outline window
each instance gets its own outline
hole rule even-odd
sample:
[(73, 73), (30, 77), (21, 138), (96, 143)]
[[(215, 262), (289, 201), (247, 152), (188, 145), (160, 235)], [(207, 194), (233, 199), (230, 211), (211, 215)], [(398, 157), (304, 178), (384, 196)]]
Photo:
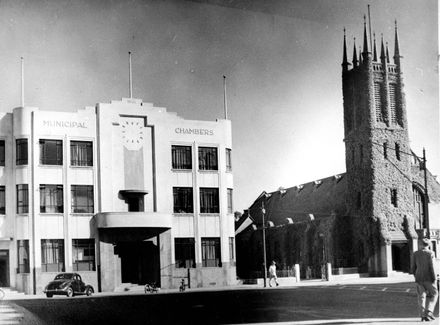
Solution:
[(175, 169), (192, 169), (192, 163), (191, 146), (183, 146), (173, 145), (172, 148), (172, 168)]
[(16, 142), (16, 165), (27, 165), (28, 163), (28, 140), (26, 139), (17, 139)]
[(5, 209), (6, 205), (5, 198), (5, 186), (0, 186), (0, 214), (5, 214)]
[(201, 238), (202, 250), (202, 266), (205, 267), (220, 267), (221, 265), (220, 252), (220, 238)]
[(234, 213), (233, 212), (233, 189), (228, 188), (227, 191), (227, 212), (230, 214)]
[(30, 271), (29, 256), (29, 240), (17, 240), (18, 264), (17, 273), (29, 273)]
[(395, 147), (396, 159), (400, 161), (401, 160), (400, 149), (400, 145), (397, 143), (395, 143)]
[(357, 202), (356, 200), (357, 209), (360, 210), (362, 206), (362, 203), (361, 192), (358, 192), (357, 195)]
[(390, 85), (389, 83), (389, 97), (390, 103), (389, 101), (390, 106), (391, 122), (392, 124), (396, 124), (397, 123), (396, 104), (396, 95), (395, 97), (396, 91), (396, 84), (391, 83)]
[(383, 154), (385, 159), (389, 158), (388, 157), (388, 150), (387, 143), (383, 143)]
[(17, 213), (20, 214), (28, 213), (28, 184), (19, 184), (16, 186), (17, 194), (16, 192), (17, 202)]
[(219, 192), (218, 188), (200, 188), (200, 212), (203, 213), (219, 213)]
[(416, 225), (416, 229), (419, 229), (426, 228), (426, 223), (424, 209), (425, 211), (425, 201), (424, 196), (421, 191), (420, 192), (417, 188), (413, 187), (413, 191), (414, 205), (416, 212), (416, 221), (415, 219)]
[(64, 272), (64, 243), (63, 239), (41, 239), (41, 247), (42, 251), (41, 258), (41, 270), (44, 272)]
[(88, 141), (70, 141), (70, 162), (71, 166), (93, 166), (93, 147), (92, 142)]
[(376, 121), (379, 122), (383, 122), (382, 109), (382, 104), (381, 99), (382, 101), (382, 96), (381, 92), (382, 92), (381, 88), (381, 84), (377, 82), (375, 82), (374, 85), (374, 95), (375, 103)]
[(177, 268), (195, 268), (195, 242), (194, 238), (175, 238), (175, 264)]
[(193, 213), (193, 189), (190, 187), (173, 187), (173, 193), (174, 207), (173, 209), (174, 213)]
[(234, 237), (229, 237), (229, 257), (231, 261), (233, 261), (235, 257), (234, 241)]
[(232, 164), (231, 149), (226, 148), (226, 171), (231, 171), (232, 169)]
[(63, 213), (63, 185), (48, 185), (40, 184), (40, 213)]
[(199, 147), (199, 169), (202, 170), (218, 170), (217, 148), (213, 147)]
[(395, 207), (399, 206), (398, 205), (397, 198), (397, 189), (391, 189), (391, 204)]
[(5, 140), (0, 140), (0, 166), (5, 166)]
[(40, 147), (40, 164), (45, 165), (63, 165), (63, 155), (62, 140), (50, 140), (40, 139), (39, 143)]
[(92, 185), (71, 185), (71, 213), (94, 213), (94, 193)]
[(72, 254), (73, 262), (73, 271), (95, 271), (95, 239), (73, 239), (72, 242), (73, 256)]

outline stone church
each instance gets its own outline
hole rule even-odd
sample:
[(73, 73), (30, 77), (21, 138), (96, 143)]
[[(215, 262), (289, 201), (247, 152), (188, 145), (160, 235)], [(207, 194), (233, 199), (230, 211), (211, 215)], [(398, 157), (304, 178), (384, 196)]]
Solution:
[[(348, 61), (345, 30), (343, 44), (342, 77), (342, 88), (344, 112), (344, 137), (347, 172), (286, 189), (282, 188), (271, 193), (263, 192), (236, 223), (237, 261), (237, 275), (242, 278), (262, 277), (263, 250), (266, 250), (267, 263), (275, 259), (281, 272), (291, 272), (293, 265), (299, 264), (302, 276), (308, 273), (319, 277), (322, 264), (331, 263), (334, 273), (342, 272), (367, 273), (371, 276), (390, 276), (395, 271), (408, 272), (413, 251), (417, 249), (418, 237), (429, 237), (437, 257), (440, 234), (440, 185), (426, 167), (426, 160), (412, 152), (409, 141), (402, 66), (398, 35), (397, 21), (395, 25), (394, 54), (390, 57), (388, 47), (381, 38), (379, 55), (374, 42), (367, 36), (367, 27), (364, 19), (363, 48), (358, 55), (354, 44), (352, 60)], [(265, 245), (263, 245), (263, 226), (265, 234)]]

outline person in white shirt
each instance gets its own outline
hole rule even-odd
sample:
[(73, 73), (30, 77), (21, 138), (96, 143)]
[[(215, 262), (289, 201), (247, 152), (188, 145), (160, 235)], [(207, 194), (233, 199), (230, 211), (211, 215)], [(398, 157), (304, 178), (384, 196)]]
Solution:
[(269, 286), (272, 287), (271, 282), (273, 278), (277, 287), (278, 285), (279, 287), (279, 283), (277, 282), (276, 267), (276, 262), (274, 261), (272, 261), (272, 263), (269, 268)]

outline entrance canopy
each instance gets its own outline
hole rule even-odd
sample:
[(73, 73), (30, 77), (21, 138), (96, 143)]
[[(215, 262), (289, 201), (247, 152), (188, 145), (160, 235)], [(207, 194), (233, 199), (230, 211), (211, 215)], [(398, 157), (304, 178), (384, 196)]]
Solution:
[(138, 212), (107, 212), (105, 213), (99, 213), (94, 216), (92, 220), (93, 226), (92, 228), (99, 232), (99, 236), (100, 240), (108, 242), (115, 242), (123, 240), (144, 240), (152, 238), (172, 228), (172, 215), (170, 214)]

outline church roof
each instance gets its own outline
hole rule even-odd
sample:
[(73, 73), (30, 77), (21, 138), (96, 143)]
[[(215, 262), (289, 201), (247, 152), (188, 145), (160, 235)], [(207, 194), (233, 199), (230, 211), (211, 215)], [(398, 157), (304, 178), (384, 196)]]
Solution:
[(328, 217), (332, 215), (347, 215), (346, 197), (347, 187), (345, 173), (285, 189), (281, 188), (279, 190), (269, 193), (263, 192), (250, 208), (249, 213), (256, 224), (261, 224), (261, 208), (264, 204), (266, 214), (265, 219), (266, 222), (272, 222), (274, 226), (289, 223), (310, 220), (310, 218), (317, 219)]

